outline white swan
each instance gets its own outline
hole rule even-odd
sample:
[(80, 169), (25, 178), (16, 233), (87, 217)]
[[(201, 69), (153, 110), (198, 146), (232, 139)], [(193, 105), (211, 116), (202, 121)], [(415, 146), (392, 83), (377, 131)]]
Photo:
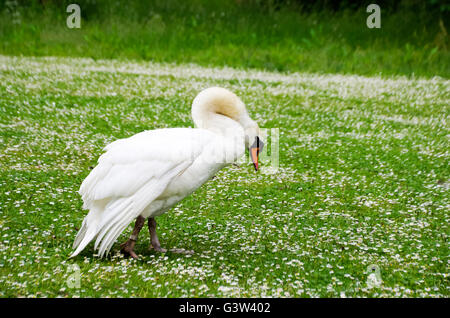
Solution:
[(244, 145), (248, 147), (255, 169), (258, 170), (258, 155), (264, 145), (259, 138), (259, 126), (248, 115), (245, 105), (235, 94), (224, 88), (214, 87), (204, 90), (197, 95), (192, 104), (192, 117), (196, 128), (170, 128), (145, 131), (128, 138), (115, 141), (105, 147), (105, 153), (98, 159), (98, 164), (84, 180), (79, 191), (84, 203), (83, 208), (89, 210), (73, 243), (74, 252), (70, 257), (78, 255), (92, 240), (96, 239), (94, 248), (98, 250), (98, 255), (102, 257), (107, 254), (118, 237), (131, 222), (136, 219), (134, 230), (128, 241), (122, 244), (122, 252), (136, 258), (134, 247), (139, 233), (147, 218), (153, 248), (158, 251), (166, 251), (160, 246), (156, 231), (155, 217), (162, 214), (198, 188), (226, 165), (235, 161), (245, 153)]

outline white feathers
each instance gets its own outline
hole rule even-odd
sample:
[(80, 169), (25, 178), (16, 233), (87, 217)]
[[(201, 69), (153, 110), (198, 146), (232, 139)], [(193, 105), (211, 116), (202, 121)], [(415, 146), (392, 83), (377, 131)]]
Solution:
[(106, 153), (101, 156), (98, 164), (84, 181), (79, 190), (84, 202), (83, 208), (91, 210), (84, 220), (73, 246), (77, 250), (70, 256), (76, 256), (92, 240), (96, 238), (95, 248), (99, 247), (99, 255), (102, 256), (108, 252), (114, 242), (124, 229), (153, 201), (163, 193), (170, 181), (189, 167), (199, 155), (208, 143), (193, 145), (186, 151), (176, 149), (186, 149), (184, 139), (194, 139), (199, 131), (193, 129), (186, 128), (182, 129), (166, 129), (143, 132), (127, 139), (116, 141), (105, 148)]
[[(85, 218), (73, 244), (74, 251), (71, 257), (78, 255), (93, 239), (100, 258), (107, 254), (122, 231), (138, 216), (150, 217), (161, 214), (199, 187), (226, 164), (235, 160), (244, 153), (244, 128), (235, 120), (213, 111), (209, 101), (217, 101), (214, 94), (220, 92), (221, 112), (225, 110), (230, 114), (246, 112), (237, 96), (223, 89), (209, 89), (209, 98), (203, 93), (203, 104), (194, 106), (204, 121), (207, 117), (209, 127), (219, 127), (220, 130), (195, 128), (176, 128), (145, 131), (128, 138), (115, 141), (105, 147), (105, 153), (98, 159), (98, 164), (84, 180), (79, 191), (84, 203), (83, 208), (90, 210)], [(232, 128), (228, 135), (223, 134), (226, 128)]]

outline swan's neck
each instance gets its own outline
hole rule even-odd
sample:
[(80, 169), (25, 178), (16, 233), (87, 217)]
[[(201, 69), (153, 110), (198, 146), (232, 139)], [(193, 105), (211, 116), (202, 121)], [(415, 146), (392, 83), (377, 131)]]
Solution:
[(245, 135), (243, 127), (239, 123), (228, 117), (220, 114), (215, 113), (213, 114), (209, 114), (209, 119), (203, 128), (213, 132), (221, 137), (216, 140), (217, 144), (215, 144), (216, 149), (215, 158), (215, 162), (220, 163), (224, 165), (232, 163), (239, 159), (245, 152)]
[(245, 107), (238, 97), (231, 92), (225, 89), (216, 87), (212, 87), (202, 91), (197, 95), (192, 104), (192, 117), (196, 127), (206, 129), (212, 131), (225, 137), (234, 137), (244, 135), (244, 131), (243, 127), (239, 122), (240, 114), (246, 112)]
[(237, 96), (227, 90), (219, 88), (210, 88), (199, 93), (193, 102), (192, 109), (192, 117), (196, 127), (208, 130), (218, 135), (219, 138), (215, 141), (216, 162), (227, 163), (233, 162), (242, 156), (245, 152), (245, 133), (243, 125), (241, 123), (241, 114), (246, 114), (245, 106)]

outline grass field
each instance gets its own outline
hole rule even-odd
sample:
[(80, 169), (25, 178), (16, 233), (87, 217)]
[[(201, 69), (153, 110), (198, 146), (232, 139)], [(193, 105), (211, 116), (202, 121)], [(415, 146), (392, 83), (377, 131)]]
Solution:
[[(443, 1), (400, 1), (397, 10), (391, 10), (388, 1), (378, 1), (381, 5), (381, 29), (369, 29), (366, 25), (367, 14), (365, 6), (354, 1), (347, 1), (349, 8), (334, 12), (319, 4), (315, 10), (307, 10), (291, 1), (291, 6), (286, 1), (226, 0), (192, 0), (188, 1), (170, 0), (114, 0), (78, 0), (81, 10), (81, 29), (69, 29), (66, 25), (66, 6), (74, 1), (65, 0), (27, 1), (8, 1), (19, 5), (9, 5), (4, 11), (0, 1), (0, 54), (9, 55), (87, 57), (95, 59), (132, 59), (158, 62), (193, 63), (205, 66), (226, 66), (286, 72), (299, 71), (305, 72), (371, 75), (413, 75), (431, 78), (435, 76), (450, 78), (449, 28), (448, 19), (450, 7), (444, 13), (429, 4)], [(275, 4), (285, 2), (279, 7)]]
[[(135, 296), (145, 297), (252, 296), (310, 297), (323, 296), (404, 296), (449, 297), (448, 233), (449, 215), (449, 125), (450, 81), (440, 78), (372, 77), (252, 71), (142, 62), (69, 58), (0, 57), (0, 296), (48, 297)], [(264, 128), (279, 128), (279, 170), (275, 173), (266, 165), (256, 174), (251, 165), (229, 166), (173, 210), (159, 218), (159, 235), (163, 246), (191, 249), (197, 252), (192, 256), (148, 252), (149, 235), (143, 232), (137, 245), (140, 260), (124, 259), (118, 252), (118, 244), (129, 235), (128, 229), (120, 238), (108, 259), (96, 259), (91, 245), (75, 259), (68, 259), (72, 242), (85, 214), (77, 190), (108, 142), (148, 129), (191, 126), (190, 104), (201, 89), (214, 85), (226, 87), (237, 93), (248, 106), (250, 114)], [(379, 268), (382, 280), (380, 287), (369, 288), (367, 268), (373, 265)], [(70, 288), (67, 283), (73, 263), (81, 268), (80, 288)]]

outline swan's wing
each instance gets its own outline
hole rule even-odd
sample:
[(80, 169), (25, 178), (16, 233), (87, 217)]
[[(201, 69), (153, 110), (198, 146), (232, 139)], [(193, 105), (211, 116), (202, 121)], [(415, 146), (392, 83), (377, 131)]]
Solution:
[(144, 132), (125, 139), (118, 140), (105, 147), (106, 152), (99, 158), (98, 164), (83, 182), (79, 190), (84, 202), (83, 207), (90, 210), (74, 243), (76, 250), (71, 256), (77, 255), (93, 238), (97, 237), (95, 247), (99, 246), (99, 255), (102, 256), (108, 252), (114, 242), (121, 233), (142, 211), (146, 207), (162, 193), (173, 178), (183, 173), (211, 142), (214, 137), (202, 130), (185, 128), (165, 129)]
[(208, 145), (213, 136), (206, 131), (186, 128), (175, 128), (173, 129), (163, 129), (143, 132), (126, 139), (121, 139), (114, 142), (105, 147), (105, 152), (99, 159), (97, 165), (83, 182), (79, 190), (84, 202), (84, 208), (89, 209), (94, 201), (108, 198), (132, 196), (150, 180), (165, 180), (164, 176), (183, 163), (192, 163)]

